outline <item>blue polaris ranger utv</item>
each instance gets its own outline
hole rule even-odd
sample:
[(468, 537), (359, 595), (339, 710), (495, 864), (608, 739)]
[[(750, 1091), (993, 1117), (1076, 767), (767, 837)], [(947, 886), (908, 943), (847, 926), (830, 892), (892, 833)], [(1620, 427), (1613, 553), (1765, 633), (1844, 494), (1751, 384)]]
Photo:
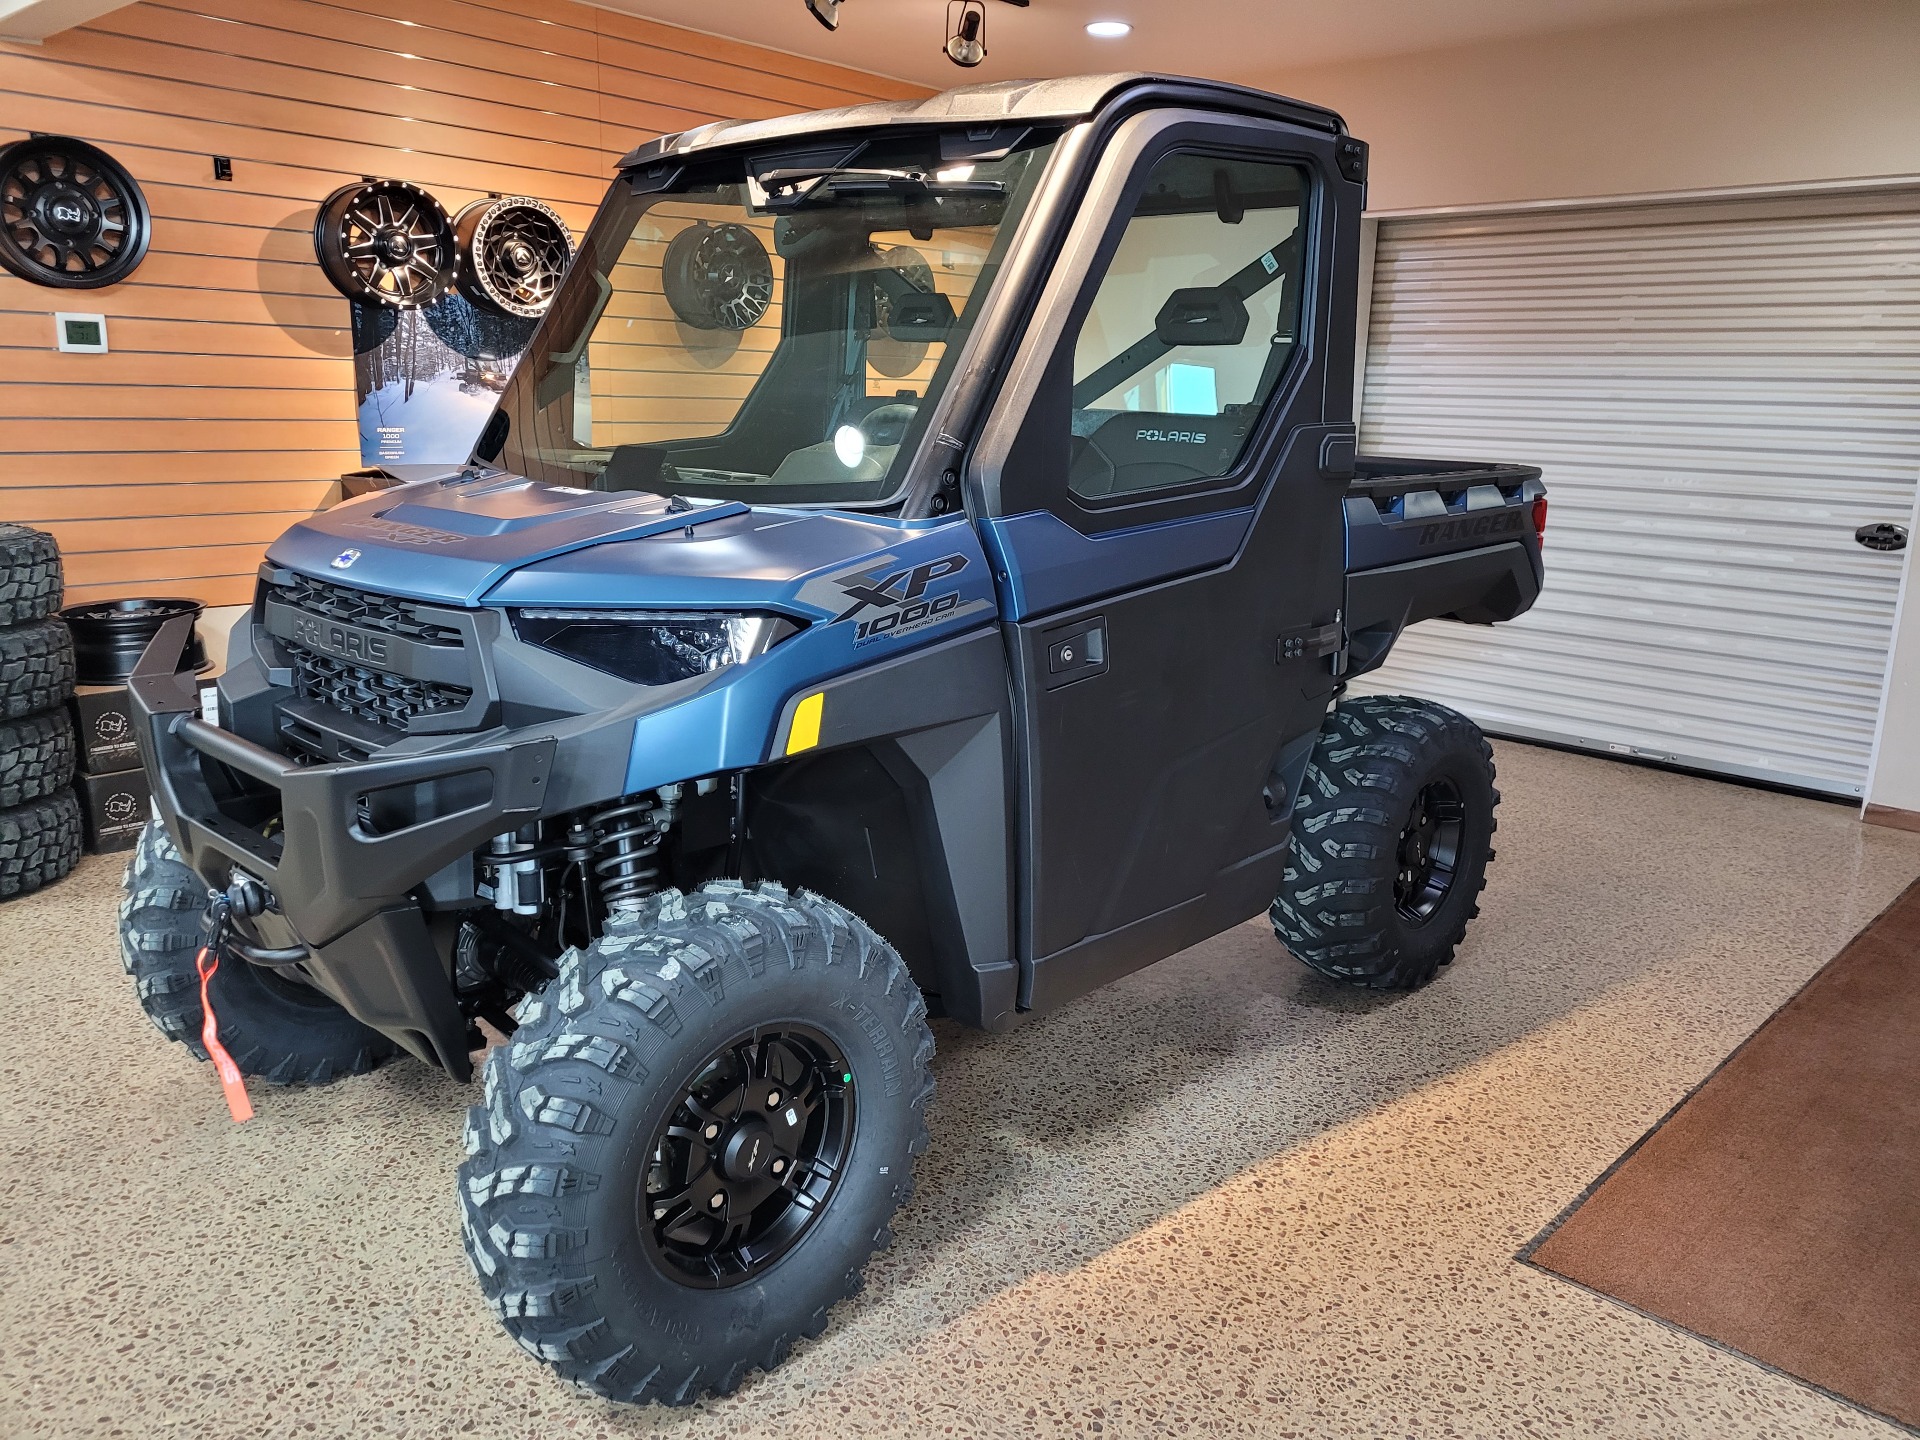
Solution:
[(1301, 962), (1364, 987), (1419, 987), (1449, 960), (1477, 906), (1498, 802), (1488, 744), (1464, 717), (1419, 699), (1340, 697), (1411, 622), (1509, 620), (1538, 596), (1545, 501), (1535, 469), (1356, 457), (1352, 375), (1366, 150), (1328, 110), (1244, 89), (1171, 77), (1107, 76), (986, 87), (771, 121), (713, 124), (630, 153), (466, 466), (319, 513), (273, 544), (208, 716), (177, 666), (185, 622), (154, 640), (131, 686), (159, 815), (130, 866), (121, 941), (143, 1007), (164, 1032), (204, 1056), (198, 946), (221, 962), (207, 989), (221, 1041), (246, 1074), (314, 1084), (406, 1054), (464, 1080), (494, 1030), (457, 1184), (468, 1256), (493, 1309), (518, 1342), (569, 1380), (611, 1398), (685, 1403), (776, 1363), (852, 1292), (910, 1190), (932, 1088), (930, 1012), (1001, 1030), (1263, 913)]

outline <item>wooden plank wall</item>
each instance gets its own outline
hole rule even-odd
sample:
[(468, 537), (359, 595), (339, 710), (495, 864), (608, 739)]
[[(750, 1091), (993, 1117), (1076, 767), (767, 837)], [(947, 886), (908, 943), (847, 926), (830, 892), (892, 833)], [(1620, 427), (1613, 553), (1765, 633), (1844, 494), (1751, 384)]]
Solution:
[[(919, 87), (562, 0), (528, 6), (494, 0), (147, 0), (35, 46), (0, 44), (0, 145), (33, 131), (73, 134), (106, 148), (138, 177), (156, 214), (151, 253), (130, 281), (103, 290), (71, 292), (38, 287), (0, 271), (0, 516), (53, 530), (65, 551), (72, 599), (186, 593), (214, 605), (246, 602), (264, 544), (320, 503), (338, 474), (359, 464), (347, 305), (314, 263), (310, 234), (315, 204), (338, 185), (371, 174), (419, 182), (452, 211), (485, 193), (526, 193), (551, 203), (578, 231), (603, 193), (614, 160), (641, 139), (719, 118), (749, 118), (926, 92)], [(76, 309), (107, 314), (113, 351), (104, 357), (55, 353), (52, 313)], [(214, 182), (211, 155), (232, 157), (234, 181)]]

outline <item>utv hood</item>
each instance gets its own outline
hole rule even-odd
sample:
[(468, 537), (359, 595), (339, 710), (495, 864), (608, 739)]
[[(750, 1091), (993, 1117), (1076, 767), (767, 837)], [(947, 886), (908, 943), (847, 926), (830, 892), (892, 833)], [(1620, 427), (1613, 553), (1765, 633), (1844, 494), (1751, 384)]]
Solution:
[(494, 473), (466, 481), (425, 481), (361, 497), (315, 515), (286, 532), (268, 551), (269, 562), (320, 579), (451, 606), (480, 604), (696, 607), (791, 606), (801, 578), (894, 548), (926, 527), (862, 519), (842, 513), (667, 498), (644, 492), (593, 493)]

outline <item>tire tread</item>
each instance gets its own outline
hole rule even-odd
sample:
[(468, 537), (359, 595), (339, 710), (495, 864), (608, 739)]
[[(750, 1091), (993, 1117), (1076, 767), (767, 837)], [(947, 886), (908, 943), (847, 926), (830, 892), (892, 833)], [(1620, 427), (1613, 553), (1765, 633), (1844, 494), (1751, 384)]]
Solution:
[(63, 572), (57, 544), (50, 534), (16, 523), (0, 523), (0, 626), (17, 626), (44, 619), (59, 611), (63, 597)]
[[(1476, 911), (1491, 845), (1471, 878), (1472, 895), (1454, 910), (1444, 930), (1418, 946), (1406, 945), (1395, 913), (1394, 870), (1404, 812), (1413, 800), (1417, 774), (1439, 752), (1460, 754), (1482, 775), (1494, 807), (1499, 801), (1491, 746), (1471, 720), (1449, 708), (1418, 698), (1368, 695), (1344, 698), (1327, 716), (1295, 804), (1294, 827), (1282, 889), (1269, 914), (1277, 936), (1297, 958), (1326, 976), (1370, 989), (1413, 989), (1427, 984), (1451, 959)], [(1489, 810), (1488, 839), (1497, 825)]]
[[(615, 916), (592, 947), (567, 951), (555, 982), (522, 1004), (514, 1040), (492, 1052), (484, 1069), (486, 1100), (469, 1111), (458, 1195), (464, 1248), (491, 1309), (518, 1344), (579, 1388), (619, 1402), (689, 1405), (706, 1393), (731, 1395), (751, 1373), (777, 1365), (796, 1340), (821, 1333), (831, 1306), (857, 1292), (865, 1260), (892, 1240), (885, 1225), (833, 1296), (790, 1331), (729, 1337), (730, 1349), (682, 1369), (651, 1361), (609, 1324), (592, 1271), (568, 1262), (569, 1247), (535, 1255), (536, 1245), (509, 1242), (537, 1209), (556, 1230), (568, 1228), (550, 1198), (503, 1178), (542, 1164), (568, 1167), (581, 1191), (601, 1185), (594, 1158), (600, 1134), (583, 1135), (545, 1104), (554, 1077), (590, 1075), (609, 1098), (599, 1109), (610, 1112), (645, 1075), (648, 1031), (662, 1047), (679, 1034), (695, 1006), (720, 1003), (780, 964), (792, 969), (857, 963), (859, 975), (879, 974), (891, 1024), (901, 1032), (913, 1070), (911, 1155), (929, 1143), (924, 1113), (933, 1087), (925, 1068), (934, 1048), (923, 999), (896, 953), (857, 917), (823, 897), (774, 885), (716, 881), (688, 894), (666, 890)], [(631, 1052), (621, 1074), (595, 1061), (616, 1047)], [(895, 1190), (896, 1204), (912, 1192), (910, 1183)]]
[[(202, 922), (209, 890), (186, 862), (157, 818), (143, 832), (125, 871), (119, 917), (120, 956), (143, 1011), (164, 1037), (183, 1044), (198, 1061), (209, 1059), (201, 1037), (203, 1016), (196, 960), (203, 939)], [(216, 1004), (220, 1038), (242, 1073), (276, 1086), (327, 1084), (344, 1076), (363, 1074), (401, 1053), (398, 1046), (338, 1008), (318, 1008), (301, 1028), (299, 1044), (275, 1043), (249, 1029), (250, 1015), (230, 1004)], [(245, 965), (234, 957), (222, 965)], [(285, 1019), (276, 1017), (285, 1036)]]

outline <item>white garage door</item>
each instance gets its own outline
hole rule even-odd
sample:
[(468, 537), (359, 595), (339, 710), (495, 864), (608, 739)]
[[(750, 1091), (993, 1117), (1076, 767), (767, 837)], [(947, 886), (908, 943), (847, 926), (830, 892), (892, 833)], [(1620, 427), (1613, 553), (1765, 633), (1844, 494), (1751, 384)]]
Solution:
[(1857, 526), (1910, 520), (1920, 462), (1920, 193), (1872, 197), (1697, 203), (1380, 222), (1361, 419), (1362, 450), (1374, 454), (1520, 461), (1542, 466), (1549, 489), (1548, 587), (1532, 614), (1493, 630), (1437, 621), (1413, 628), (1367, 688), (1420, 694), (1458, 706), (1492, 730), (1848, 795), (1863, 793), (1903, 557), (1858, 545)]

